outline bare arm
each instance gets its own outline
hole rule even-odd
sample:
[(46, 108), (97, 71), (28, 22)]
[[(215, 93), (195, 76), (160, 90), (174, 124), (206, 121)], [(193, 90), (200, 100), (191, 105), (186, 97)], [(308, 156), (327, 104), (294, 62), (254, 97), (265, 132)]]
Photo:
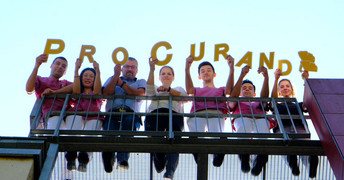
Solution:
[(74, 78), (73, 89), (73, 94), (78, 94), (82, 93), (80, 89), (80, 83), (79, 70), (81, 66), (82, 62), (81, 59), (78, 58), (75, 64)]
[(150, 69), (149, 76), (147, 81), (147, 85), (154, 85), (154, 76), (155, 66), (158, 62), (158, 59), (154, 59), (154, 61), (151, 57), (149, 60)]
[(94, 85), (94, 94), (99, 95), (103, 94), (102, 93), (101, 90), (102, 82), (101, 84), (100, 71), (99, 65), (95, 60), (93, 63), (93, 66), (96, 72), (96, 75)]
[[(306, 70), (302, 72), (302, 75), (301, 75), (304, 80), (304, 85), (306, 82), (306, 81), (309, 77), (309, 72)], [(307, 110), (307, 108), (303, 102), (302, 105), (303, 110)]]
[(269, 97), (269, 79), (267, 69), (263, 66), (261, 66), (260, 68), (259, 66), (258, 73), (262, 73), (262, 74), (264, 77), (263, 85), (260, 96), (261, 98), (265, 98)]
[(192, 79), (190, 73), (190, 68), (192, 63), (194, 59), (194, 57), (190, 55), (186, 60), (185, 76), (186, 90), (187, 94), (194, 94), (194, 88)]
[[(247, 65), (243, 67), (240, 75), (232, 91), (231, 92), (230, 97), (239, 97), (241, 89), (242, 83), (242, 82), (244, 78), (247, 74), (249, 72), (250, 66)], [(237, 102), (236, 101), (232, 101), (230, 102), (229, 103), (230, 109), (233, 109), (237, 104)]]
[(69, 85), (56, 90), (53, 90), (49, 88), (45, 89), (41, 95), (41, 97), (45, 95), (56, 94), (62, 93), (66, 93), (68, 94), (73, 92), (73, 86), (75, 85), (71, 84)]
[(114, 74), (111, 78), (110, 82), (104, 87), (103, 92), (104, 95), (110, 95), (114, 94), (116, 86), (119, 83), (117, 82), (121, 79), (119, 78), (121, 71), (121, 66), (120, 64), (116, 64), (114, 68)]
[(230, 55), (229, 54), (226, 58), (228, 64), (230, 68), (229, 75), (226, 85), (226, 95), (227, 95), (231, 94), (232, 88), (233, 90), (234, 82), (234, 58)]
[(278, 96), (278, 82), (281, 75), (281, 71), (280, 69), (276, 69), (274, 73), (275, 77), (274, 83), (271, 95), (272, 98), (277, 98)]
[(33, 70), (27, 81), (26, 85), (26, 89), (27, 93), (31, 93), (35, 91), (35, 85), (36, 79), (38, 72), (38, 70), (40, 66), (43, 62), (46, 62), (48, 58), (49, 57), (44, 54), (42, 54), (36, 58), (36, 62)]

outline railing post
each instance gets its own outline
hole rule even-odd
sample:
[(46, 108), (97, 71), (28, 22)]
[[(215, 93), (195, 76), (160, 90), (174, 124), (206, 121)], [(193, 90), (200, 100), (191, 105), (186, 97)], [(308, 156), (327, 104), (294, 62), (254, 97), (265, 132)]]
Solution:
[(172, 120), (173, 122), (172, 109), (172, 96), (169, 96), (169, 139), (173, 139), (174, 138), (173, 129), (173, 124)]
[(207, 180), (208, 176), (208, 154), (204, 153), (198, 153), (197, 160), (197, 180)]
[(274, 113), (275, 113), (278, 124), (281, 131), (283, 133), (284, 141), (288, 141), (289, 139), (289, 137), (285, 131), (280, 115), (278, 111), (277, 105), (275, 99), (276, 98), (271, 98), (272, 104), (273, 102)]
[(40, 175), (39, 180), (50, 180), (51, 174), (54, 168), (55, 163), (58, 153), (58, 149), (59, 145), (57, 144), (50, 144), (43, 167)]
[(68, 101), (69, 101), (70, 94), (67, 94), (65, 100), (64, 105), (63, 103), (63, 107), (61, 111), (57, 125), (54, 132), (53, 136), (57, 136), (59, 135), (59, 131), (61, 123), (64, 117)]

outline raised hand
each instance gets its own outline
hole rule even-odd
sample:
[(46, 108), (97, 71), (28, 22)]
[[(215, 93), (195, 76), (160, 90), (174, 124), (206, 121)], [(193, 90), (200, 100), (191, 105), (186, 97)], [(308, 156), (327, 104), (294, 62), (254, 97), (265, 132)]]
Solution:
[(250, 71), (251, 67), (248, 65), (247, 65), (243, 67), (241, 73), (242, 78), (243, 77), (246, 76), (249, 71)]
[(49, 57), (45, 54), (43, 54), (39, 55), (36, 59), (36, 66), (39, 67), (43, 62), (47, 62), (48, 58)]
[(229, 54), (226, 58), (227, 62), (229, 66), (229, 67), (234, 69), (234, 58), (230, 55)]
[(155, 66), (158, 62), (158, 59), (152, 59), (152, 57), (150, 57), (149, 60), (150, 69), (153, 71), (155, 70)]
[(278, 68), (277, 68), (274, 73), (276, 81), (277, 80), (278, 80), (282, 74), (281, 70)]
[(93, 66), (96, 72), (99, 73), (100, 72), (99, 65), (96, 61), (93, 61)]
[(260, 66), (258, 69), (258, 73), (260, 74), (261, 73), (265, 78), (269, 76), (268, 75), (267, 68), (263, 66)]
[(309, 77), (309, 72), (306, 70), (302, 71), (302, 74), (301, 75), (303, 79), (308, 79)]
[(186, 69), (190, 69), (191, 65), (193, 62), (194, 61), (194, 57), (190, 55), (186, 60)]
[(121, 64), (116, 64), (114, 68), (114, 76), (115, 76), (119, 77), (121, 73)]

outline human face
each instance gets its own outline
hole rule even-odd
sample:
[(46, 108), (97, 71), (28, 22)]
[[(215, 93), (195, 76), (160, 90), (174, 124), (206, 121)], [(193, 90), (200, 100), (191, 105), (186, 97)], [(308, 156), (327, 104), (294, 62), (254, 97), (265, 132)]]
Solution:
[(291, 84), (288, 82), (290, 81), (284, 80), (280, 82), (279, 85), (279, 89), (278, 87), (279, 93), (282, 97), (288, 98), (293, 96), (293, 90)]
[(243, 85), (242, 83), (241, 91), (241, 95), (244, 97), (255, 97), (255, 94), (253, 85), (249, 83), (244, 83)]
[(164, 86), (171, 86), (172, 82), (173, 82), (174, 78), (172, 70), (168, 67), (163, 67), (165, 68), (161, 69), (159, 76), (160, 81), (161, 81)]
[(54, 61), (54, 62), (51, 66), (51, 75), (49, 75), (57, 79), (61, 78), (65, 73), (67, 69), (68, 65), (68, 63), (64, 60), (59, 58)]
[(213, 80), (214, 76), (215, 78), (215, 73), (213, 71), (212, 67), (209, 65), (205, 65), (200, 68), (199, 77), (204, 81), (208, 81)]
[(127, 79), (133, 79), (135, 78), (138, 71), (137, 67), (137, 63), (136, 62), (132, 60), (128, 60), (124, 66), (123, 64), (122, 73), (124, 78)]
[(88, 70), (87, 70), (83, 73), (82, 78), (82, 83), (85, 88), (92, 88), (94, 84), (95, 76), (95, 75), (92, 71)]

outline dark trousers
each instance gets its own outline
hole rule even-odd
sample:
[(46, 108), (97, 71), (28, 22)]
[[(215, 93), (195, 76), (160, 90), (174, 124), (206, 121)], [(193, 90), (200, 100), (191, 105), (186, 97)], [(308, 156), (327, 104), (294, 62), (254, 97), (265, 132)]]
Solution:
[[(142, 125), (141, 118), (140, 116), (134, 115), (126, 115), (122, 114), (124, 115), (107, 115), (103, 126), (103, 130), (116, 130), (123, 131), (121, 130), (137, 131), (140, 127)], [(124, 161), (128, 161), (129, 157), (129, 153), (127, 152), (118, 152), (116, 157), (118, 162)], [(132, 112), (134, 111), (128, 108), (123, 108), (125, 109), (113, 109), (112, 112)], [(111, 156), (112, 158), (115, 156), (115, 152), (103, 152), (103, 154), (105, 153), (107, 157)]]
[[(159, 166), (158, 164), (162, 165), (161, 164), (166, 166), (166, 172), (169, 174), (173, 175), (178, 165), (179, 157), (179, 153), (168, 153), (170, 154), (162, 153), (153, 153), (153, 158), (155, 165), (155, 167)], [(147, 115), (145, 121), (145, 130), (148, 131), (169, 131), (169, 115)], [(184, 127), (184, 123), (183, 116), (179, 115), (172, 115), (172, 130), (175, 131), (183, 131)], [(153, 111), (151, 112), (153, 113), (168, 113), (170, 109), (164, 108), (160, 108)], [(173, 113), (175, 113), (174, 110)]]

